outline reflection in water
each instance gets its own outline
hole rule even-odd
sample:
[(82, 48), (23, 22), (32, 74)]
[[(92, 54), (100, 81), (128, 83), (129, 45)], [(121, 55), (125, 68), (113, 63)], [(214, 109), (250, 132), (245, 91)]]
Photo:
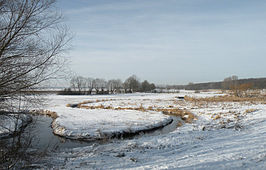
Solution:
[(39, 115), (41, 116), (33, 116), (33, 123), (28, 126), (27, 127), (23, 133), (28, 133), (30, 132), (34, 137), (32, 141), (32, 148), (35, 149), (59, 149), (70, 148), (86, 146), (93, 144), (93, 142), (87, 142), (83, 141), (66, 139), (53, 134), (53, 131), (51, 127), (52, 118), (45, 116)]

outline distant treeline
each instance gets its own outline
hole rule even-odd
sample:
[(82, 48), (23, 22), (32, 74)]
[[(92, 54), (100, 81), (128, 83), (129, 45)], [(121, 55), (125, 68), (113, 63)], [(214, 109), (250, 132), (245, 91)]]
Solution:
[(187, 85), (171, 85), (166, 87), (169, 89), (179, 89), (194, 90), (198, 90), (215, 89), (228, 89), (229, 86), (226, 86), (226, 84), (227, 82), (232, 81), (233, 81), (238, 84), (251, 84), (253, 89), (266, 89), (266, 78), (259, 78), (241, 79), (237, 79), (237, 76), (236, 79), (229, 79), (229, 81), (228, 80), (228, 78), (225, 78), (224, 81), (218, 82), (197, 83), (190, 83)]
[(133, 75), (129, 77), (123, 82), (119, 79), (103, 80), (105, 79), (97, 78), (87, 78), (80, 76), (76, 76), (71, 79), (69, 88), (65, 88), (64, 90), (59, 92), (58, 94), (63, 95), (80, 95), (101, 94), (106, 94), (123, 93), (144, 92), (151, 92), (156, 88), (155, 84), (151, 83), (150, 83), (146, 80), (145, 79), (142, 83), (137, 76)]

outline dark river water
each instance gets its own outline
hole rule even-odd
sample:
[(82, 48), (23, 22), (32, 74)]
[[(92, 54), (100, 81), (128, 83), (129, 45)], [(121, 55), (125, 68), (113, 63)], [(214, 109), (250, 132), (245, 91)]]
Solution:
[[(29, 135), (33, 137), (32, 138), (31, 144), (33, 149), (47, 149), (52, 150), (80, 147), (92, 145), (96, 143), (100, 144), (109, 142), (112, 140), (124, 140), (122, 139), (111, 139), (107, 141), (84, 141), (67, 139), (53, 134), (52, 128), (51, 126), (52, 118), (45, 116), (33, 116), (33, 122), (27, 126), (24, 130), (23, 134), (31, 134)], [(155, 130), (143, 133), (143, 132), (139, 133), (139, 134), (127, 137), (124, 137), (124, 139), (140, 138), (146, 136), (154, 136), (168, 133), (176, 129), (178, 125), (178, 122), (182, 120), (178, 117), (173, 116), (173, 122), (168, 125), (162, 128)]]

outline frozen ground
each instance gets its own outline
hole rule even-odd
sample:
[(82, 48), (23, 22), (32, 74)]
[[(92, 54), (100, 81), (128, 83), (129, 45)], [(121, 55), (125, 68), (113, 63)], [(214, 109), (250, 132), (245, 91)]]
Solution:
[[(193, 97), (194, 93), (185, 93), (176, 94), (142, 94), (103, 96), (77, 96), (71, 97), (59, 96), (49, 96), (50, 102), (47, 108), (52, 110), (64, 106), (68, 103), (78, 103), (86, 100), (90, 102), (84, 103), (85, 106), (96, 106), (106, 107), (114, 109), (118, 107), (139, 108), (139, 107), (170, 108), (176, 107), (189, 110), (193, 113), (198, 116), (199, 119), (190, 124), (186, 124), (167, 134), (123, 140), (112, 140), (108, 143), (104, 144), (95, 143), (94, 145), (55, 152), (47, 156), (40, 164), (41, 167), (52, 168), (59, 168), (72, 169), (76, 168), (87, 169), (173, 169), (177, 168), (188, 169), (265, 169), (266, 165), (266, 105), (257, 103), (243, 102), (239, 103), (235, 102), (211, 103), (199, 104), (178, 100), (176, 96), (189, 95)], [(195, 94), (197, 98), (222, 94), (208, 93)], [(95, 110), (83, 109), (79, 109), (83, 112), (90, 112)], [(74, 108), (66, 108), (66, 112), (70, 110)]]

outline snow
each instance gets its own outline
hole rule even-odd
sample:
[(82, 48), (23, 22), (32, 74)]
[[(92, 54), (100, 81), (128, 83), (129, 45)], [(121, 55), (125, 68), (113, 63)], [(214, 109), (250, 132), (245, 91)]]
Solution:
[[(84, 169), (265, 169), (266, 165), (266, 104), (251, 102), (231, 102), (209, 103), (202, 105), (179, 100), (175, 97), (188, 94), (183, 91), (177, 94), (136, 94), (128, 95), (88, 96), (65, 97), (63, 96), (49, 96), (52, 102), (48, 108), (57, 110), (67, 103), (77, 103), (87, 100), (93, 101), (105, 99), (105, 101), (89, 103), (84, 105), (101, 105), (117, 107), (122, 107), (127, 106), (132, 108), (142, 106), (146, 108), (150, 106), (161, 108), (177, 107), (189, 110), (196, 115), (199, 119), (190, 124), (186, 124), (169, 133), (155, 136), (145, 136), (137, 138), (122, 140), (112, 140), (104, 144), (96, 143), (86, 147), (81, 147), (55, 152), (40, 162), (40, 166), (45, 168), (66, 169), (73, 169), (77, 168)], [(87, 118), (86, 113), (91, 114), (95, 113), (100, 114), (107, 113), (111, 110), (106, 110), (102, 113), (102, 110), (89, 110), (69, 108), (65, 108), (65, 112), (60, 113), (59, 117), (63, 121), (70, 120), (64, 124), (72, 123), (68, 116), (71, 109), (78, 111), (72, 114), (77, 116), (72, 120), (77, 120), (81, 121), (83, 116)], [(213, 92), (209, 93), (204, 93), (196, 94), (190, 93), (189, 95), (197, 97), (201, 97), (221, 95)], [(120, 117), (123, 112), (119, 112), (111, 111), (111, 115), (116, 115)], [(138, 114), (141, 114), (132, 110), (126, 110), (130, 113)], [(121, 117), (121, 121), (127, 120), (127, 116)], [(82, 124), (78, 126), (84, 127)], [(65, 114), (66, 119), (63, 118)]]
[(136, 111), (128, 110), (121, 111), (111, 110), (98, 109), (94, 110), (76, 109), (69, 109), (68, 111), (63, 113), (61, 112), (59, 117), (53, 122), (54, 133), (63, 136), (70, 138), (79, 139), (101, 139), (125, 133), (136, 133), (142, 131), (151, 129), (169, 124), (173, 120), (170, 117), (159, 113), (153, 113)]
[[(162, 127), (172, 122), (172, 118), (159, 112), (151, 112), (153, 111), (146, 112), (134, 110), (117, 110), (95, 109), (91, 110), (87, 109), (74, 108), (66, 107), (67, 104), (71, 103), (75, 103), (82, 102), (82, 100), (88, 100), (88, 96), (83, 96), (79, 97), (53, 96), (53, 95), (48, 97), (49, 100), (45, 109), (52, 111), (57, 113), (59, 117), (54, 120), (52, 125), (54, 133), (58, 135), (73, 139), (84, 139), (89, 140), (102, 139), (112, 137), (118, 135), (122, 135), (125, 133), (129, 133), (134, 134), (143, 131), (150, 130), (155, 128)], [(121, 96), (117, 95), (119, 96), (114, 96), (118, 99)], [(96, 98), (90, 96), (93, 100)], [(105, 96), (108, 98), (111, 96)], [(100, 102), (97, 102), (98, 105)]]

